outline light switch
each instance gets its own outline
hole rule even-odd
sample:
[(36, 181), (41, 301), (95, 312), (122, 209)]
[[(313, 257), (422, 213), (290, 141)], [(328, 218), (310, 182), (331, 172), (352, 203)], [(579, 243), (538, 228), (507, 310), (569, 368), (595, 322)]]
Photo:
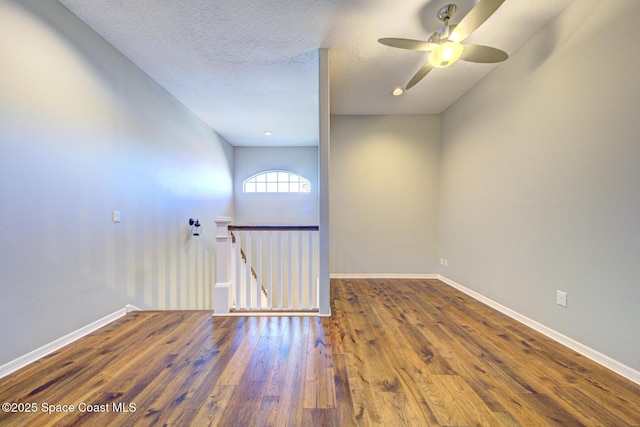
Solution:
[(121, 219), (121, 216), (120, 211), (113, 211), (112, 214), (112, 221), (115, 223), (119, 223)]
[(557, 290), (556, 303), (561, 306), (563, 307), (567, 307), (567, 293), (559, 290)]

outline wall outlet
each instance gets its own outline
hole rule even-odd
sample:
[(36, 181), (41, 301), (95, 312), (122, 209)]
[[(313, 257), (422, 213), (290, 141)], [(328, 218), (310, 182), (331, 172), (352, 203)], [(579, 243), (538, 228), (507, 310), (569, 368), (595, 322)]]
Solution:
[(448, 261), (445, 257), (444, 262), (444, 266), (447, 267), (448, 267)]
[(444, 266), (444, 258), (440, 258), (440, 265), (443, 266)]
[(559, 290), (557, 290), (556, 301), (557, 304), (563, 307), (567, 307), (567, 293)]

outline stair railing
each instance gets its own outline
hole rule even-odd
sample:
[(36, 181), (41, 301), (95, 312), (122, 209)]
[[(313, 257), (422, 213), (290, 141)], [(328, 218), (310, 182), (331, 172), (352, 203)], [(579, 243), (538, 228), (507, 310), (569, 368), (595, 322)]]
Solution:
[(257, 312), (272, 311), (293, 312), (318, 311), (318, 247), (319, 243), (318, 226), (272, 225), (261, 226), (231, 225), (231, 218), (216, 218), (217, 230), (218, 260), (217, 269), (227, 271), (216, 275), (217, 279), (214, 295), (214, 315), (222, 315), (234, 312)]

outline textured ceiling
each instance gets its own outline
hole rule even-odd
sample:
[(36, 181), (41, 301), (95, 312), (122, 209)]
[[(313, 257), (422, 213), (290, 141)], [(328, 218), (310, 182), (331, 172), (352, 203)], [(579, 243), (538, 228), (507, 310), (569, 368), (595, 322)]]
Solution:
[[(435, 69), (423, 81), (399, 98), (389, 94), (394, 87), (403, 87), (425, 61), (425, 53), (394, 49), (377, 43), (379, 37), (425, 39), (442, 24), (435, 15), (447, 0), (146, 0), (58, 0), (234, 145), (316, 145), (318, 136), (318, 47), (330, 48), (331, 72), (331, 114), (439, 114), (498, 65), (459, 62), (446, 69)], [(573, 0), (507, 0), (466, 42), (492, 46), (513, 54), (523, 43)], [(458, 12), (450, 22), (456, 23), (479, 1), (457, 0)], [(266, 130), (273, 132), (269, 138), (263, 134)]]

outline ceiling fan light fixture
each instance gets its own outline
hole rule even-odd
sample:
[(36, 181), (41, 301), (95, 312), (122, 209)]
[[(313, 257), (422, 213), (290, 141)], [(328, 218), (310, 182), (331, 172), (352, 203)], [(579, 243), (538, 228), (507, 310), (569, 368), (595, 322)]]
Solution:
[(439, 46), (429, 54), (429, 62), (433, 67), (440, 68), (444, 68), (450, 66), (458, 60), (462, 54), (464, 49), (463, 45), (457, 42), (447, 41)]
[(448, 24), (458, 7), (454, 4), (447, 4), (438, 11), (438, 18), (445, 24), (429, 36), (428, 41), (398, 38), (382, 38), (377, 40), (382, 44), (392, 47), (416, 51), (429, 52), (427, 63), (422, 66), (407, 83), (406, 90), (413, 87), (435, 68), (445, 68), (450, 66), (460, 59), (467, 62), (480, 63), (495, 63), (504, 61), (508, 58), (508, 54), (502, 50), (487, 46), (462, 43), (477, 29), (503, 4), (506, 0), (478, 0), (476, 5), (456, 24)]

